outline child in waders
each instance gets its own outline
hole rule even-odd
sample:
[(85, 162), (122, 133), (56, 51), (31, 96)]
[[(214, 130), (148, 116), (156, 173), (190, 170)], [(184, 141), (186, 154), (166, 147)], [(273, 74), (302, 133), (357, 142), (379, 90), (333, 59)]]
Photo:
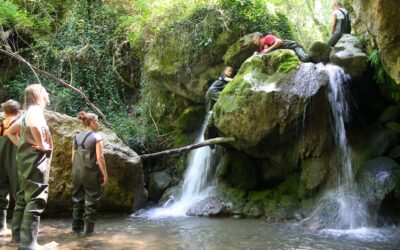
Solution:
[(72, 147), (72, 174), (73, 192), (72, 196), (73, 206), (73, 215), (72, 230), (77, 233), (84, 231), (85, 236), (93, 233), (95, 224), (97, 217), (97, 207), (101, 197), (101, 188), (108, 184), (108, 176), (104, 159), (102, 139), (100, 135), (96, 132), (99, 127), (97, 115), (83, 111), (78, 114), (78, 119), (82, 121), (84, 129), (75, 136)]
[[(25, 90), (24, 101), (24, 108), (27, 109), (26, 113), (8, 129), (8, 138), (18, 147), (16, 160), (17, 162), (19, 185), (20, 190), (17, 193), (17, 198), (12, 221), (12, 243), (20, 244), (18, 249), (41, 249), (37, 242), (40, 221), (40, 217), (46, 207), (48, 195), (48, 186), (52, 147), (52, 139), (44, 115), (44, 109), (49, 102), (49, 97), (47, 92), (43, 86), (39, 84), (29, 85)], [(18, 136), (18, 130), (21, 130), (21, 137)]]
[(13, 100), (9, 100), (1, 105), (4, 112), (5, 117), (0, 122), (0, 211), (0, 234), (6, 234), (7, 228), (6, 223), (6, 219), (7, 211), (9, 204), (9, 195), (15, 200), (18, 187), (18, 173), (16, 163), (16, 157), (17, 147), (8, 139), (7, 135), (9, 127), (15, 122), (17, 121), (19, 113), (20, 105), (19, 103)]
[(212, 110), (214, 105), (217, 101), (222, 91), (227, 84), (229, 82), (233, 80), (232, 76), (233, 74), (233, 68), (229, 66), (225, 67), (222, 75), (215, 81), (213, 83), (209, 88), (207, 91), (205, 96), (206, 104), (207, 111), (208, 111)]

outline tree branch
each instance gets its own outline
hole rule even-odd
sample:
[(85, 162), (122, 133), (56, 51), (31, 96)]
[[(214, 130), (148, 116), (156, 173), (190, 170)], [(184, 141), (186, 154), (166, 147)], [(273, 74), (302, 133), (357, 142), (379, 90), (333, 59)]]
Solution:
[(173, 149), (171, 149), (155, 153), (149, 154), (140, 155), (141, 159), (144, 159), (156, 157), (163, 155), (169, 155), (178, 154), (195, 149), (202, 147), (207, 146), (218, 144), (221, 144), (229, 142), (234, 142), (236, 138), (230, 137), (219, 137), (217, 138), (210, 139), (199, 143), (190, 145), (184, 147)]
[(74, 92), (80, 95), (85, 101), (88, 106), (93, 109), (95, 113), (96, 113), (103, 119), (107, 126), (109, 126), (109, 125), (105, 116), (89, 99), (82, 91), (49, 73), (38, 68), (32, 65), (26, 60), (22, 57), (15, 53), (0, 49), (0, 52), (9, 56), (27, 65), (34, 73), (38, 79), (38, 80), (40, 84), (40, 81), (36, 74), (36, 72), (44, 75), (50, 78), (59, 84), (60, 84), (68, 88)]

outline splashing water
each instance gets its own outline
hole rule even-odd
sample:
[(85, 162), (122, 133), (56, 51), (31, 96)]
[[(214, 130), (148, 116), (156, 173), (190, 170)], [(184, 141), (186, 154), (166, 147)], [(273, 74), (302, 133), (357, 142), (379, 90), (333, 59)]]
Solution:
[(338, 148), (339, 158), (340, 159), (339, 163), (342, 167), (341, 172), (338, 176), (338, 187), (335, 193), (335, 199), (339, 206), (339, 227), (344, 228), (353, 229), (368, 226), (368, 214), (365, 205), (361, 200), (357, 190), (357, 186), (354, 179), (351, 158), (352, 152), (347, 140), (345, 125), (349, 118), (349, 106), (346, 100), (346, 83), (349, 83), (350, 78), (340, 67), (328, 64), (329, 65), (322, 66), (329, 76), (328, 95), (331, 106), (333, 122), (333, 129), (336, 144)]
[[(195, 204), (205, 198), (212, 196), (215, 189), (213, 167), (216, 163), (218, 157), (216, 157), (217, 150), (212, 149), (208, 146), (205, 146), (192, 151), (189, 157), (188, 167), (185, 173), (181, 196), (178, 201), (167, 207), (158, 208), (147, 211), (146, 216), (152, 218), (156, 218), (174, 216), (185, 216), (187, 211)], [(196, 141), (196, 143), (204, 142), (204, 135), (207, 125), (212, 114), (212, 111), (206, 115), (205, 121), (201, 129), (200, 134)]]

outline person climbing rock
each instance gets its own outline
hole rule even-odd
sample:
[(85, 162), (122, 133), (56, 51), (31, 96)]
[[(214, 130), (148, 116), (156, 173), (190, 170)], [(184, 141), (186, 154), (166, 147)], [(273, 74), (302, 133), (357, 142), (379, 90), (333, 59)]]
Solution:
[(214, 81), (207, 91), (205, 97), (206, 101), (206, 105), (207, 111), (208, 111), (212, 110), (214, 105), (218, 99), (222, 91), (228, 82), (232, 81), (234, 79), (232, 78), (231, 78), (233, 74), (233, 68), (229, 66), (228, 66), (224, 68), (223, 72), (219, 77), (218, 79)]
[(82, 121), (83, 126), (83, 130), (76, 135), (73, 141), (72, 150), (72, 174), (73, 192), (72, 196), (73, 206), (73, 215), (72, 230), (77, 233), (84, 231), (85, 236), (94, 232), (94, 227), (97, 217), (97, 211), (98, 204), (101, 198), (101, 188), (108, 184), (108, 176), (105, 162), (103, 154), (103, 146), (101, 136), (96, 132), (99, 128), (98, 117), (94, 114), (81, 111), (78, 115), (78, 119)]
[(303, 47), (296, 42), (291, 40), (282, 40), (271, 34), (269, 34), (265, 36), (263, 36), (263, 34), (259, 32), (255, 32), (253, 36), (253, 42), (254, 44), (259, 46), (259, 51), (254, 53), (256, 55), (262, 55), (276, 49), (289, 49), (293, 50), (302, 62), (309, 62), (310, 58), (308, 54), (306, 54), (302, 48)]
[[(49, 104), (49, 96), (45, 88), (39, 84), (32, 84), (25, 89), (24, 98), (24, 108), (28, 110), (8, 129), (8, 137), (17, 147), (17, 155), (16, 159), (18, 172), (19, 188), (17, 195), (16, 203), (12, 220), (12, 243), (19, 243), (19, 249), (41, 249), (37, 241), (40, 222), (40, 218), (45, 209), (47, 202), (49, 188), (48, 184), (53, 143), (51, 135), (44, 116), (44, 108)], [(21, 138), (17, 135), (21, 129)]]
[(17, 121), (19, 113), (20, 105), (17, 101), (13, 100), (9, 100), (4, 103), (1, 106), (4, 113), (4, 119), (0, 119), (0, 189), (0, 234), (5, 234), (7, 229), (6, 220), (7, 211), (9, 204), (9, 197), (15, 200), (18, 189), (18, 173), (16, 163), (16, 157), (17, 147), (9, 140), (7, 136), (9, 127), (15, 122)]
[(350, 17), (348, 11), (344, 8), (343, 7), (343, 3), (342, 5), (341, 1), (335, 0), (332, 5), (332, 9), (333, 9), (331, 25), (330, 29), (331, 33), (331, 37), (329, 38), (328, 43), (331, 47), (335, 46), (336, 44), (343, 34), (347, 34), (351, 33), (351, 24)]

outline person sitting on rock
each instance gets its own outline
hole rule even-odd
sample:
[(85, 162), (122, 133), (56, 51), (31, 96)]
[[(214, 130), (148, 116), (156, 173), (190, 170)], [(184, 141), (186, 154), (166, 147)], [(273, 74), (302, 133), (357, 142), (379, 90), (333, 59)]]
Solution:
[(350, 19), (348, 11), (344, 8), (341, 2), (342, 1), (335, 0), (332, 5), (332, 9), (333, 9), (331, 25), (330, 30), (331, 28), (331, 34), (332, 34), (328, 42), (328, 43), (332, 48), (336, 44), (343, 34), (349, 34), (351, 31)]
[(253, 42), (254, 44), (259, 46), (259, 51), (254, 53), (256, 55), (262, 55), (276, 49), (289, 49), (293, 50), (302, 62), (308, 62), (311, 60), (310, 59), (309, 55), (305, 53), (301, 46), (297, 42), (290, 40), (282, 40), (271, 34), (269, 34), (265, 36), (263, 36), (263, 34), (259, 32), (255, 32), (253, 36)]
[(78, 119), (82, 121), (83, 126), (83, 130), (76, 135), (73, 141), (72, 150), (72, 177), (73, 191), (72, 195), (73, 207), (73, 215), (72, 230), (77, 233), (84, 231), (85, 236), (94, 232), (94, 227), (97, 217), (97, 209), (101, 196), (101, 188), (108, 184), (108, 176), (105, 162), (103, 154), (103, 146), (101, 136), (96, 132), (99, 128), (98, 118), (95, 114), (82, 111), (78, 113)]
[[(17, 121), (19, 113), (20, 105), (17, 101), (9, 100), (1, 105), (4, 112), (4, 119), (1, 117), (0, 126), (0, 187), (0, 235), (6, 233), (7, 226), (6, 225), (6, 218), (9, 201), (8, 196), (10, 195), (15, 201), (18, 188), (18, 173), (16, 163), (16, 157), (17, 147), (9, 140), (7, 136), (9, 127)], [(17, 133), (20, 134), (20, 131)]]
[(222, 75), (215, 81), (212, 84), (207, 91), (205, 96), (206, 102), (207, 111), (208, 111), (212, 110), (214, 105), (218, 99), (220, 95), (220, 94), (228, 82), (232, 81), (234, 79), (230, 77), (233, 75), (233, 68), (230, 66), (226, 66), (228, 67), (225, 67)]

